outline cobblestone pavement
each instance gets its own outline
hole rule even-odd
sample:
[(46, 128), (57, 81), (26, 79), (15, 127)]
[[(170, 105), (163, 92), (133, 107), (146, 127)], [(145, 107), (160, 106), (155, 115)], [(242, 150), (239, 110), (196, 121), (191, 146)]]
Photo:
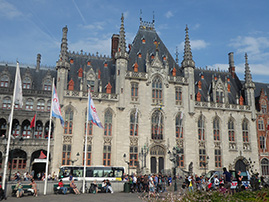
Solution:
[[(137, 197), (140, 196), (136, 193), (117, 193), (111, 194), (100, 193), (96, 194), (85, 194), (77, 195), (73, 194), (61, 195), (45, 195), (47, 196), (40, 195), (37, 197), (29, 196), (25, 196), (21, 198), (12, 197), (8, 197), (6, 201), (9, 202), (38, 202), (77, 202), (75, 201), (82, 202), (86, 201), (89, 202), (118, 202), (141, 202), (143, 201)], [(5, 200), (2, 201), (5, 202)]]

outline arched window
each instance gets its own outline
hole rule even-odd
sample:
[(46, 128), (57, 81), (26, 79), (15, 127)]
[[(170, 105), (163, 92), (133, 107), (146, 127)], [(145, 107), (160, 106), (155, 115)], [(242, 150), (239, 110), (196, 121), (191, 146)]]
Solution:
[(38, 120), (37, 122), (36, 120), (35, 132), (34, 133), (34, 137), (38, 139), (41, 138), (42, 138), (43, 126), (42, 122)]
[(136, 109), (137, 110), (133, 110), (130, 115), (130, 136), (138, 136), (138, 110)]
[(245, 143), (249, 142), (249, 136), (248, 125), (248, 121), (245, 119), (244, 118), (242, 125), (242, 130), (243, 142)]
[(3, 102), (2, 108), (5, 109), (10, 109), (11, 107), (11, 98), (9, 97), (4, 97)]
[(220, 141), (220, 129), (219, 124), (219, 120), (216, 116), (216, 118), (214, 118), (213, 123), (213, 127), (214, 141)]
[(20, 125), (18, 120), (16, 119), (14, 119), (12, 125), (12, 134), (15, 138), (19, 137), (20, 133)]
[(0, 87), (9, 87), (9, 77), (7, 75), (3, 75), (1, 78), (1, 82), (0, 80), (1, 84), (0, 82)]
[[(49, 130), (49, 121), (47, 121), (45, 125), (45, 131), (44, 129), (45, 134), (44, 132), (44, 138), (48, 138)], [(53, 138), (54, 125), (52, 121), (51, 124), (51, 138)]]
[(216, 88), (216, 102), (219, 103), (223, 103), (224, 98), (223, 87), (219, 84)]
[(151, 134), (153, 135), (151, 135), (153, 140), (162, 140), (163, 138), (163, 116), (160, 110), (156, 110), (152, 115), (151, 120)]
[(162, 86), (162, 81), (160, 77), (158, 76), (156, 76), (152, 81), (152, 102), (157, 104), (158, 103), (162, 103), (163, 99), (162, 94), (163, 87)]
[(30, 89), (31, 87), (31, 80), (28, 76), (24, 78), (23, 81), (22, 88), (25, 89)]
[(23, 120), (22, 127), (22, 137), (25, 138), (31, 138), (31, 134), (30, 121), (29, 120), (25, 120), (24, 122)]
[(51, 79), (48, 78), (44, 81), (43, 88), (45, 91), (51, 91), (52, 89), (52, 84), (50, 83), (52, 83)]
[(43, 99), (39, 99), (37, 102), (37, 111), (44, 111), (45, 107), (45, 101)]
[(65, 113), (65, 119), (64, 130), (64, 134), (72, 134), (73, 124), (73, 112), (70, 108), (66, 110)]
[(261, 111), (263, 114), (267, 113), (267, 104), (265, 100), (263, 99), (262, 98), (261, 105)]
[(33, 110), (33, 103), (34, 103), (33, 99), (29, 98), (26, 100), (26, 104), (25, 109), (28, 110)]
[(234, 122), (231, 118), (228, 122), (228, 134), (229, 142), (235, 142), (235, 133)]
[(198, 140), (203, 141), (205, 140), (205, 124), (204, 117), (201, 115), (198, 120)]
[(183, 112), (181, 112), (177, 114), (176, 119), (176, 138), (183, 138), (183, 123), (182, 125), (183, 117)]
[(261, 160), (261, 164), (262, 174), (263, 176), (266, 175), (268, 176), (269, 174), (269, 160), (265, 158)]
[(112, 112), (109, 110), (108, 109), (105, 113), (105, 119), (104, 134), (106, 136), (112, 136)]

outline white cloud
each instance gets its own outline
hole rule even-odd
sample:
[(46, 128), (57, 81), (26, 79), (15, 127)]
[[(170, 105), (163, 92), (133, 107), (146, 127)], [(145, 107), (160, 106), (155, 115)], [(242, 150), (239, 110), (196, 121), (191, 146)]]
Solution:
[[(203, 40), (192, 40), (190, 41), (191, 47), (191, 49), (194, 50), (198, 50), (206, 48), (209, 44), (210, 43), (208, 43)], [(182, 42), (179, 46), (179, 50), (184, 50), (184, 43), (186, 42)]]
[(85, 25), (78, 25), (81, 27), (85, 29), (94, 30), (98, 31), (99, 30), (104, 30), (104, 27), (106, 23), (104, 22), (94, 22), (96, 23)]
[(243, 37), (242, 36), (238, 36), (237, 38), (231, 40), (231, 43), (228, 45), (237, 49), (236, 52), (240, 54), (244, 53), (248, 53), (249, 57), (252, 60), (257, 60), (255, 61), (263, 60), (269, 57), (269, 38), (263, 37), (251, 37), (247, 36)]
[(170, 18), (174, 16), (172, 12), (170, 11), (168, 11), (165, 15), (165, 17), (169, 19)]
[(4, 0), (0, 0), (0, 15), (1, 15), (7, 18), (12, 19), (16, 17), (18, 17), (22, 16), (22, 13), (14, 6), (10, 3), (9, 3)]

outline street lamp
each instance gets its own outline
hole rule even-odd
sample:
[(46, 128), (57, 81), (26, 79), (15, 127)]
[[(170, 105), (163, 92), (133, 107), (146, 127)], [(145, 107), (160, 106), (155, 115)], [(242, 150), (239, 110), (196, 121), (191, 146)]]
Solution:
[(79, 152), (77, 152), (76, 157), (76, 159), (75, 160), (71, 160), (72, 165), (74, 165), (74, 163), (78, 161), (80, 155)]
[(172, 151), (169, 150), (168, 152), (169, 156), (169, 160), (174, 163), (173, 172), (175, 182), (174, 185), (174, 191), (177, 191), (176, 172), (177, 165), (180, 157), (181, 157), (183, 153), (183, 149), (176, 146), (177, 147), (173, 147)]

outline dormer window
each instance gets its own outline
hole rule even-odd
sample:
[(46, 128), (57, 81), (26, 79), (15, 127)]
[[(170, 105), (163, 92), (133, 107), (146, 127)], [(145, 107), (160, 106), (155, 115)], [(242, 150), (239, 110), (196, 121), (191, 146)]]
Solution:
[(70, 59), (70, 64), (73, 64), (74, 62), (74, 60), (72, 59)]
[(202, 86), (202, 82), (200, 81), (198, 81), (198, 89), (201, 90)]
[(52, 83), (50, 79), (49, 78), (44, 81), (43, 90), (47, 91), (51, 91), (52, 88), (50, 87), (52, 86), (51, 83)]
[(176, 76), (176, 71), (177, 71), (175, 67), (174, 67), (172, 71), (172, 76), (176, 77), (174, 76)]
[(104, 64), (104, 67), (108, 67), (108, 65), (106, 61)]
[(134, 72), (138, 72), (138, 66), (137, 62), (133, 65), (134, 71)]
[(142, 55), (140, 51), (137, 53), (138, 57), (138, 58), (142, 58)]
[(155, 57), (153, 53), (151, 53), (150, 58), (153, 59), (155, 58), (153, 57)]
[(106, 92), (107, 94), (111, 94), (111, 91), (112, 87), (110, 83), (111, 82), (109, 82), (106, 87)]
[(7, 75), (3, 75), (1, 78), (0, 88), (1, 87), (9, 87), (9, 77)]
[(87, 64), (87, 66), (91, 66), (91, 61), (88, 61)]
[(164, 54), (163, 59), (163, 61), (166, 61), (166, 56)]
[(228, 92), (232, 91), (231, 90), (231, 85), (229, 83), (227, 87)]
[(74, 89), (74, 81), (71, 79), (69, 82), (68, 86), (68, 90), (69, 90), (73, 91)]
[(263, 99), (261, 102), (261, 111), (263, 114), (267, 113), (267, 104), (265, 100)]
[(30, 89), (31, 87), (31, 79), (29, 77), (25, 77), (23, 80), (23, 86), (22, 84), (23, 89)]
[(141, 40), (143, 45), (144, 43), (145, 45), (146, 41), (144, 37), (143, 36)]
[(95, 84), (94, 80), (87, 80), (87, 83), (90, 88), (90, 92), (94, 92), (94, 85), (95, 87), (94, 83)]

